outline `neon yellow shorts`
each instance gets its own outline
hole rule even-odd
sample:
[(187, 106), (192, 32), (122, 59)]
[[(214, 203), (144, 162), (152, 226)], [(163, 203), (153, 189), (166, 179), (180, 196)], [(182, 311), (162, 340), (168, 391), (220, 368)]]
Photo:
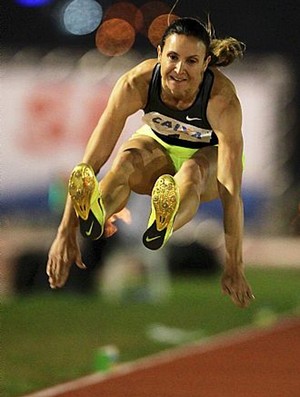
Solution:
[[(148, 125), (144, 125), (136, 131), (132, 136), (132, 138), (139, 136), (148, 136), (152, 138), (165, 148), (169, 155), (174, 165), (176, 172), (178, 172), (182, 165), (184, 161), (192, 157), (199, 149), (195, 149), (176, 146), (168, 144), (160, 139), (152, 130)], [(245, 168), (245, 156), (243, 152), (242, 163), (243, 161), (243, 168)], [(217, 146), (219, 145), (214, 145)]]
[(192, 157), (199, 149), (186, 148), (167, 144), (167, 143), (160, 139), (152, 130), (148, 125), (144, 125), (136, 131), (132, 136), (132, 138), (139, 136), (148, 136), (152, 138), (160, 144), (161, 146), (165, 148), (169, 155), (174, 165), (176, 172), (180, 169), (184, 161)]

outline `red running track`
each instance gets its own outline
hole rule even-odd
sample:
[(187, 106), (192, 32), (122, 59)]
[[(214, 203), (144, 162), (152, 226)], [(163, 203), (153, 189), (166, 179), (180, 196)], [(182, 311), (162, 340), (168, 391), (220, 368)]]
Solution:
[(120, 365), (114, 372), (107, 375), (95, 374), (33, 394), (26, 397), (300, 397), (300, 318), (295, 318), (282, 321), (271, 328), (246, 330), (239, 330), (229, 334), (216, 337), (207, 341), (168, 351), (128, 364)]

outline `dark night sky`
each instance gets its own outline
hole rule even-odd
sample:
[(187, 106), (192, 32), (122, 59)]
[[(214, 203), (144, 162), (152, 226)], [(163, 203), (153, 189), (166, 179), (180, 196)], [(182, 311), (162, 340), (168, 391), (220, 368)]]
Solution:
[[(300, 63), (300, 30), (299, 26), (300, 8), (300, 0), (225, 0), (181, 0), (176, 9), (177, 13), (181, 16), (197, 16), (205, 21), (206, 14), (210, 13), (212, 21), (219, 36), (230, 35), (236, 37), (246, 43), (249, 52), (257, 53), (266, 52), (277, 52), (287, 55)], [(54, 48), (58, 46), (73, 46), (90, 48), (94, 47), (94, 34), (87, 35), (82, 37), (62, 34), (57, 27), (53, 10), (60, 0), (56, 0), (52, 5), (40, 8), (26, 8), (17, 6), (13, 0), (1, 0), (1, 9), (2, 43), (6, 46), (17, 48), (24, 46), (35, 46), (49, 48)], [(99, 0), (105, 9), (116, 1)], [(144, 4), (147, 0), (133, 0), (137, 6)], [(174, 1), (166, 0), (166, 3), (172, 6)], [(137, 40), (137, 47), (142, 40)]]

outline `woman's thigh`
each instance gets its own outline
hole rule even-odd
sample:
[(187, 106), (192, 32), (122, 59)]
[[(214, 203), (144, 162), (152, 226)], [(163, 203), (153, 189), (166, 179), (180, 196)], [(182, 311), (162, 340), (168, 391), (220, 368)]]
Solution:
[[(217, 179), (218, 147), (214, 146), (210, 146), (198, 150), (191, 158), (184, 163), (178, 173), (179, 174), (183, 174), (179, 177), (183, 178), (193, 173), (193, 176), (199, 176), (199, 180), (200, 198), (200, 202), (205, 202), (210, 201), (219, 197)], [(198, 166), (200, 172), (194, 172), (196, 166)]]
[(126, 170), (126, 166), (124, 169), (124, 163), (129, 163), (128, 171), (130, 168), (129, 186), (135, 192), (141, 194), (151, 194), (152, 189), (155, 182), (159, 176), (165, 173), (174, 175), (175, 171), (172, 161), (165, 148), (163, 148), (160, 144), (150, 137), (146, 136), (139, 136), (130, 139), (122, 145), (113, 163), (112, 168), (118, 172), (122, 172), (121, 169)]

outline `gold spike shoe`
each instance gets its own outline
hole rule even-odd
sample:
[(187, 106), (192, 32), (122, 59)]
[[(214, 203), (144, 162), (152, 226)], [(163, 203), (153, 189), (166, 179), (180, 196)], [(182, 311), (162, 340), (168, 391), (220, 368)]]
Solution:
[(103, 233), (105, 220), (105, 211), (101, 195), (99, 189), (98, 181), (96, 177), (93, 169), (89, 164), (81, 163), (74, 168), (71, 174), (69, 181), (68, 189), (74, 209), (79, 220), (80, 227), (80, 231), (83, 237), (95, 240), (99, 239)]
[(151, 212), (148, 223), (148, 227), (143, 236), (143, 242), (146, 247), (152, 250), (156, 250), (163, 247), (172, 235), (173, 229), (173, 225), (178, 209), (180, 200), (178, 187), (173, 176), (166, 174), (158, 178), (152, 190), (151, 203)]

